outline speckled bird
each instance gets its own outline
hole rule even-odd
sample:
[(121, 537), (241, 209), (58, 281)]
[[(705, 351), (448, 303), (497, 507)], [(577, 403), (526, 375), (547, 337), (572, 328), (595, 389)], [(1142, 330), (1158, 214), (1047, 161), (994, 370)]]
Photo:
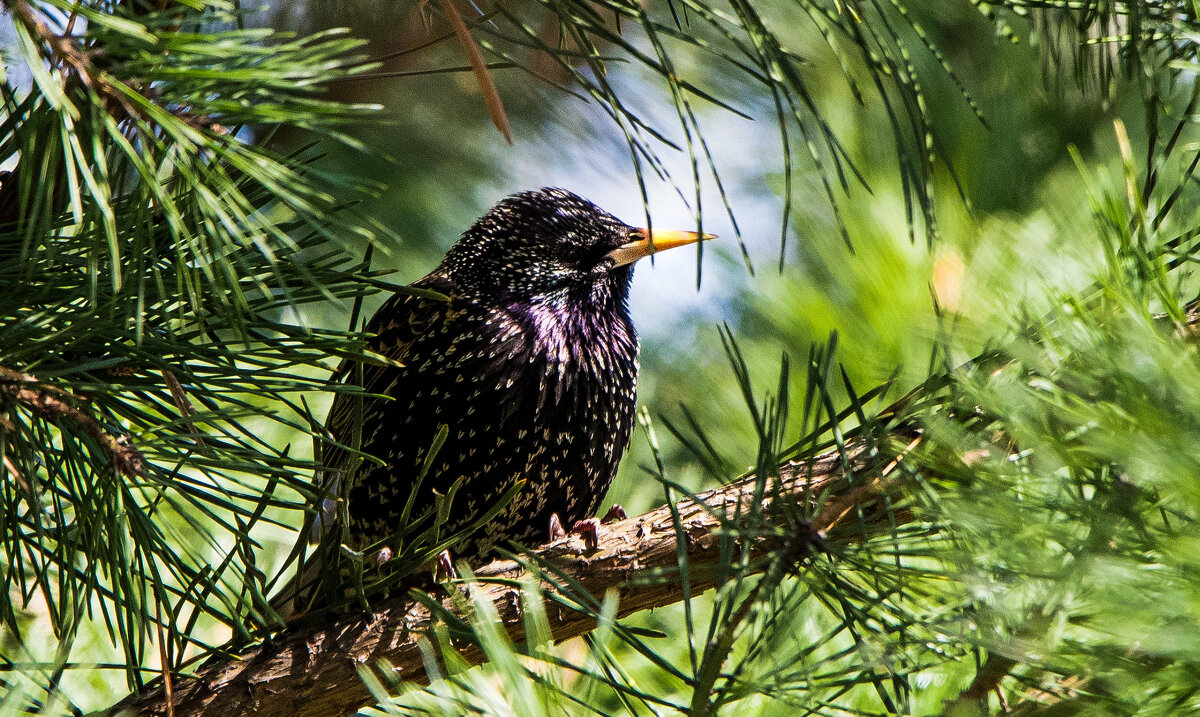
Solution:
[[(416, 485), (410, 518), (433, 508), (435, 491), (443, 495), (461, 478), (443, 536), (469, 525), (491, 507), (520, 479), (526, 483), (502, 512), (452, 548), (454, 557), (476, 563), (504, 540), (537, 545), (552, 537), (558, 524), (569, 526), (594, 516), (614, 476), (634, 423), (639, 344), (626, 305), (635, 261), (656, 252), (712, 237), (698, 233), (636, 229), (570, 191), (547, 188), (509, 196), (483, 215), (448, 252), (439, 266), (412, 286), (439, 293), (446, 299), (400, 292), (388, 299), (368, 322), (369, 350), (388, 359), (386, 364), (345, 363), (339, 372), (348, 381), (360, 373), (364, 391), (386, 399), (338, 394), (326, 425), (334, 441), (382, 459), (382, 465), (362, 461), (338, 446), (325, 450), (326, 486), (350, 479), (347, 510), (350, 536), (357, 549), (382, 546), (401, 529), (401, 515)], [(447, 436), (418, 486), (417, 479), (441, 425), (447, 426)]]

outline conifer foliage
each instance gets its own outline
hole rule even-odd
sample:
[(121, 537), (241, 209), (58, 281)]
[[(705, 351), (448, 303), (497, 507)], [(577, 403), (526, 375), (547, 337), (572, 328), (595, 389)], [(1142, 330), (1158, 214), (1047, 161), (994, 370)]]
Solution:
[[(1078, 193), (1093, 223), (1063, 229), (1089, 241), (1100, 267), (1086, 288), (1050, 287), (1041, 301), (977, 323), (934, 300), (940, 325), (922, 379), (858, 387), (839, 362), (837, 333), (820, 346), (772, 346), (778, 372), (764, 383), (759, 352), (732, 322), (719, 331), (730, 386), (753, 430), (752, 466), (739, 474), (720, 447), (726, 416), (706, 411), (703, 391), (682, 408), (639, 413), (640, 429), (665, 506), (655, 519), (677, 553), (669, 564), (631, 568), (598, 589), (586, 562), (540, 553), (510, 555), (523, 570), (489, 571), (447, 597), (416, 596), (428, 629), (409, 645), (428, 685), (381, 659), (365, 664), (326, 645), (319, 658), (353, 665), (353, 687), (389, 713), (656, 714), (1039, 714), (1177, 715), (1200, 712), (1200, 489), (1200, 358), (1196, 355), (1197, 285), (1191, 274), (1200, 227), (1195, 188), (1200, 18), (1194, 2), (961, 1), (994, 25), (997, 42), (1032, 42), (1045, 61), (1045, 86), (1072, 81), (1093, 97), (1123, 97), (1107, 167), (1076, 156)], [(199, 683), (248, 648), (263, 656), (298, 633), (281, 631), (268, 596), (302, 556), (269, 566), (259, 537), (270, 530), (300, 532), (320, 503), (312, 482), (327, 435), (308, 403), (321, 392), (356, 390), (327, 380), (342, 358), (372, 361), (356, 328), (366, 294), (400, 289), (370, 268), (381, 232), (343, 199), (358, 181), (331, 174), (318, 155), (332, 145), (356, 146), (348, 127), (378, 108), (329, 100), (328, 86), (378, 70), (360, 42), (339, 31), (300, 36), (246, 26), (246, 12), (225, 0), (1, 0), (9, 28), (0, 98), (0, 408), (0, 713), (75, 713), (95, 707), (87, 680), (116, 671), (161, 714), (173, 712), (173, 686)], [(727, 197), (695, 107), (701, 104), (740, 114), (764, 107), (778, 134), (784, 256), (800, 165), (811, 166), (838, 241), (860, 247), (844, 202), (866, 179), (813, 98), (807, 61), (779, 38), (780, 17), (809, 24), (857, 102), (886, 116), (908, 235), (917, 243), (941, 241), (934, 186), (966, 181), (945, 165), (926, 91), (933, 75), (987, 121), (908, 0), (536, 1), (477, 5), (449, 1), (421, 6), (465, 52), (471, 74), (496, 128), (512, 136), (493, 72), (520, 68), (542, 78), (529, 52), (557, 65), (560, 88), (599, 105), (626, 139), (638, 182), (670, 179), (661, 152), (686, 154), (693, 188), (710, 181)], [(606, 77), (613, 62), (631, 62), (657, 79), (679, 119), (676, 136), (641, 116)], [(722, 95), (695, 76), (706, 64), (742, 78), (760, 91), (757, 102)], [(740, 498), (706, 505), (676, 470), (685, 461), (714, 485), (734, 483)], [(678, 608), (661, 622), (620, 609), (633, 590)], [(369, 575), (355, 603), (373, 609), (405, 598), (383, 594), (397, 577)], [(581, 644), (554, 645), (566, 613), (589, 626)], [(310, 307), (333, 304), (350, 320), (332, 329), (311, 320)], [(253, 696), (264, 713), (297, 714), (268, 690)], [(520, 609), (487, 598), (500, 585)], [(340, 629), (362, 616), (327, 615)]]
[[(239, 633), (260, 619), (264, 575), (256, 566), (255, 524), (306, 503), (313, 463), (259, 437), (273, 423), (311, 434), (303, 393), (322, 390), (330, 358), (355, 354), (355, 337), (302, 325), (294, 308), (316, 301), (353, 300), (369, 282), (345, 251), (355, 229), (331, 231), (330, 179), (308, 169), (305, 153), (282, 155), (254, 137), (287, 118), (290, 124), (335, 134), (337, 125), (369, 109), (328, 103), (315, 91), (325, 82), (361, 71), (359, 42), (338, 34), (296, 39), (241, 27), (234, 7), (218, 3), (47, 3), (18, 0), (4, 5), (15, 32), (3, 86), (3, 158), (8, 170), (0, 187), (0, 346), (1, 435), (4, 592), (0, 599), (12, 688), (7, 705), (54, 687), (80, 639), (109, 639), (123, 654), (130, 687), (140, 686), (152, 661), (174, 663), (204, 645), (214, 623)], [(54, 636), (48, 651), (43, 632), (49, 626)]]

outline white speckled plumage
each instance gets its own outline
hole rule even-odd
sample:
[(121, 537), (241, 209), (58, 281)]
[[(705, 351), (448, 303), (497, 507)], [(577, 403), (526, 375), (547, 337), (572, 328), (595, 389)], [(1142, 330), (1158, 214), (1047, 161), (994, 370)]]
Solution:
[(444, 531), (453, 531), (479, 516), (521, 478), (527, 483), (503, 512), (453, 550), (458, 558), (481, 558), (501, 541), (544, 542), (552, 512), (566, 524), (594, 515), (615, 474), (634, 422), (638, 342), (626, 306), (631, 266), (615, 267), (605, 254), (630, 241), (635, 230), (576, 195), (554, 188), (510, 196), (484, 215), (448, 253), (436, 270), (413, 285), (445, 294), (449, 301), (398, 293), (384, 304), (367, 327), (375, 336), (369, 348), (400, 364), (363, 366), (364, 389), (389, 398), (361, 398), (340, 394), (330, 412), (329, 429), (337, 442), (352, 446), (361, 428), (361, 450), (384, 460), (384, 466), (356, 461), (347, 450), (327, 450), (327, 480), (349, 478), (350, 532), (359, 549), (386, 543), (404, 526), (397, 524), (440, 424), (448, 425), (448, 437), (416, 492), (413, 517), (434, 506), (434, 490), (444, 495), (459, 477), (463, 480)]

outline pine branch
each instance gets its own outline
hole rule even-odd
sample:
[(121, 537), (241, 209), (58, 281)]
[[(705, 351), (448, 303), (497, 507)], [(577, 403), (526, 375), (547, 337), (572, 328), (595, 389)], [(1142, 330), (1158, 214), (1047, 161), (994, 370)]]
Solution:
[[(85, 88), (96, 93), (103, 105), (118, 121), (131, 118), (154, 121), (154, 117), (146, 111), (145, 106), (151, 103), (196, 129), (228, 134), (228, 130), (210, 118), (194, 115), (182, 107), (159, 103), (159, 93), (146, 86), (133, 87), (127, 86), (97, 68), (91, 59), (93, 55), (101, 52), (98, 47), (87, 51), (79, 43), (80, 38), (69, 33), (56, 34), (43, 19), (36, 8), (26, 0), (3, 0), (3, 5), (8, 8), (14, 19), (22, 24), (32, 36), (40, 42), (52, 67), (62, 67)], [(133, 101), (131, 94), (139, 98), (140, 104)], [(120, 112), (112, 112), (119, 107)]]
[[(48, 385), (31, 375), (0, 367), (0, 394), (25, 405), (52, 420), (70, 419), (91, 438), (104, 448), (111, 458), (116, 469), (125, 476), (133, 477), (141, 473), (144, 465), (144, 457), (125, 435), (113, 436), (91, 415), (74, 405), (79, 397)], [(12, 427), (0, 424), (0, 436)], [(17, 475), (16, 469), (10, 468), (12, 475)]]
[[(384, 658), (395, 666), (397, 678), (418, 682), (427, 681), (418, 644), (432, 624), (430, 609), (399, 597), (381, 604), (371, 616), (346, 616), (331, 624), (309, 627), (244, 653), (240, 658), (199, 667), (191, 680), (175, 675), (175, 715), (210, 713), (302, 716), (348, 714), (373, 701), (357, 671)], [(669, 505), (607, 526), (595, 550), (579, 556), (584, 547), (580, 536), (570, 536), (535, 552), (535, 557), (559, 564), (566, 577), (600, 600), (610, 588), (620, 591), (618, 617), (680, 601), (684, 592), (679, 580), (627, 587), (630, 576), (654, 569), (673, 570), (678, 564), (678, 541)], [(844, 453), (830, 452), (809, 462), (782, 465), (776, 500), (813, 501), (823, 506), (807, 528), (825, 533), (830, 549), (864, 538), (860, 526), (837, 530), (855, 506), (860, 509), (869, 528), (889, 529), (912, 518), (908, 514), (886, 511), (877, 499), (895, 486), (887, 478), (897, 463), (893, 459), (871, 482), (855, 484), (853, 477), (881, 459), (869, 459), (865, 443), (849, 444)], [(761, 486), (754, 475), (700, 495), (703, 506), (687, 500), (678, 506), (692, 572), (691, 589), (693, 596), (713, 587), (719, 561), (722, 521), (716, 516), (745, 511)], [(514, 560), (496, 560), (475, 573), (480, 580), (501, 579), (481, 586), (515, 642), (524, 639), (519, 588), (512, 586), (525, 572)], [(552, 610), (548, 616), (553, 638), (560, 641), (585, 634), (596, 627), (590, 617), (572, 611)], [(158, 686), (120, 702), (116, 709), (144, 715), (168, 714), (164, 691)], [(920, 441), (920, 431), (910, 425), (895, 433), (908, 440), (900, 456)], [(765, 515), (784, 524), (792, 511), (772, 511), (770, 500), (762, 505)], [(466, 661), (479, 664), (484, 656), (473, 644), (460, 651)], [(457, 614), (456, 601), (446, 597), (443, 609)], [(756, 552), (760, 556), (777, 547), (764, 541)], [(849, 481), (842, 467), (853, 467)]]

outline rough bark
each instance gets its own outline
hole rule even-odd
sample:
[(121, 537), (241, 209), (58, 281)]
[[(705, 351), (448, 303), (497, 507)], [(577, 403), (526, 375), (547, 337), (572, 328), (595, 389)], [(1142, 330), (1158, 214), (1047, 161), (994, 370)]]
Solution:
[[(417, 642), (430, 626), (430, 611), (401, 597), (380, 604), (371, 616), (347, 616), (327, 624), (287, 633), (272, 644), (251, 648), (238, 659), (197, 668), (192, 678), (175, 674), (173, 715), (218, 714), (227, 717), (245, 714), (330, 717), (349, 714), (373, 701), (356, 671), (383, 658), (395, 666), (397, 678), (417, 682), (427, 681)], [(579, 536), (571, 535), (536, 552), (555, 561), (572, 578), (598, 599), (614, 588), (619, 594), (618, 616), (677, 602), (684, 597), (679, 581), (626, 587), (628, 578), (647, 569), (677, 567), (677, 536), (669, 506), (606, 526), (594, 550), (587, 550)], [(830, 533), (830, 542), (856, 539), (860, 523), (842, 537), (834, 528), (856, 508), (867, 508), (867, 520), (883, 527), (910, 519), (907, 515), (870, 509), (885, 489), (897, 460), (872, 466), (870, 482), (854, 484), (852, 475), (867, 465), (862, 444), (850, 444), (845, 454), (828, 453), (810, 462), (782, 465), (778, 496), (803, 501), (823, 496), (821, 512), (811, 521), (812, 528)], [(693, 595), (714, 587), (714, 572), (703, 568), (719, 563), (718, 517), (754, 498), (754, 476), (698, 496), (704, 506), (686, 500), (678, 505), (693, 576), (691, 588)], [(482, 586), (515, 643), (523, 640), (519, 589), (493, 583)], [(115, 709), (126, 714), (167, 715), (170, 710), (161, 686), (122, 701)], [(548, 611), (555, 641), (582, 635), (595, 627), (585, 615), (563, 609)], [(514, 561), (498, 560), (477, 570), (477, 577), (521, 577), (522, 570)], [(465, 660), (476, 664), (484, 659), (477, 647), (469, 646), (460, 651)], [(918, 430), (908, 429), (896, 433), (912, 445), (921, 440)], [(852, 467), (849, 481), (843, 471), (847, 457)], [(454, 612), (454, 602), (446, 597), (443, 607)], [(765, 514), (772, 516), (770, 501), (764, 501)]]

